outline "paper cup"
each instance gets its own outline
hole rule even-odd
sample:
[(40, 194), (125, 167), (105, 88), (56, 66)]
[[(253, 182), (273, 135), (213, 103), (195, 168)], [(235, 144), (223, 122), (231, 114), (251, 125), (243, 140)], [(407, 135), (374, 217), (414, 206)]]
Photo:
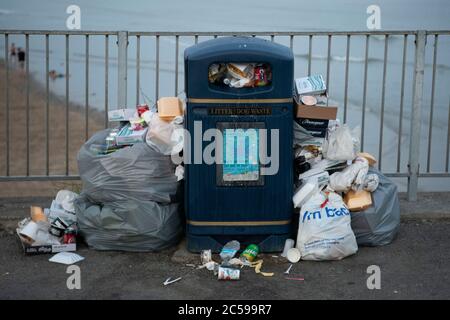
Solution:
[(30, 221), (20, 232), (19, 234), (23, 237), (24, 237), (33, 241), (35, 240), (37, 233), (39, 229), (39, 225), (33, 221)]
[(317, 99), (313, 96), (303, 96), (302, 95), (301, 100), (303, 103), (304, 104), (309, 106), (313, 106), (317, 104)]
[(286, 258), (287, 256), (287, 254), (288, 250), (294, 247), (294, 243), (295, 243), (293, 239), (286, 239), (283, 251), (281, 255), (281, 256)]
[(300, 251), (296, 248), (290, 248), (287, 252), (287, 259), (292, 263), (296, 263), (300, 260), (301, 256)]

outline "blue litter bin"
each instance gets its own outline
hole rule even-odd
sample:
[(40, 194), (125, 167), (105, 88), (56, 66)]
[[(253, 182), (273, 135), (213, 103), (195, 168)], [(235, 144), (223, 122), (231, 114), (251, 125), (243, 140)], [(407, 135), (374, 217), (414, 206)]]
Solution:
[[(210, 248), (217, 253), (228, 240), (236, 239), (243, 245), (253, 243), (258, 244), (263, 252), (281, 251), (292, 230), (293, 158), (292, 146), (293, 142), (293, 54), (289, 48), (263, 39), (248, 37), (224, 37), (203, 42), (186, 49), (184, 54), (185, 64), (185, 84), (187, 99), (185, 125), (190, 134), (190, 152), (185, 153), (185, 197), (187, 228), (187, 246), (189, 251), (196, 252)], [(194, 144), (198, 142), (204, 152), (211, 141), (198, 139), (209, 129), (217, 129), (222, 135), (222, 144), (214, 152), (217, 156), (222, 150), (222, 162), (210, 164), (198, 161), (201, 154), (194, 154)], [(261, 152), (270, 156), (278, 152), (278, 169), (274, 175), (275, 163), (263, 163)], [(278, 129), (278, 139), (271, 141), (271, 135)]]

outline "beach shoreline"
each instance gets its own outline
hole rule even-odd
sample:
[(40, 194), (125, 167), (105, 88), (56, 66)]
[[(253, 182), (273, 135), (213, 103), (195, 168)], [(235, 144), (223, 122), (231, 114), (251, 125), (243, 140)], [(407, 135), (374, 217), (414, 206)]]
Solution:
[[(7, 130), (9, 122), (9, 176), (46, 176), (48, 167), (48, 175), (65, 175), (68, 168), (68, 175), (78, 175), (76, 157), (79, 149), (85, 140), (86, 129), (85, 122), (85, 107), (71, 102), (66, 111), (66, 103), (65, 98), (50, 91), (48, 97), (48, 161), (47, 157), (47, 118), (47, 98), (45, 86), (29, 74), (29, 109), (27, 109), (27, 76), (24, 70), (10, 68), (8, 78), (8, 98), (9, 119), (7, 118), (6, 87), (6, 67), (4, 61), (0, 61), (0, 169), (1, 175), (7, 175)], [(43, 196), (55, 194), (56, 191), (66, 186), (70, 189), (79, 189), (80, 181), (16, 181), (0, 182), (0, 197), (35, 196)], [(88, 119), (88, 137), (105, 127), (105, 113), (89, 106)], [(66, 112), (68, 113), (69, 133), (68, 163), (66, 163)], [(29, 114), (29, 161), (27, 170), (27, 110)], [(65, 81), (63, 77), (54, 81)]]

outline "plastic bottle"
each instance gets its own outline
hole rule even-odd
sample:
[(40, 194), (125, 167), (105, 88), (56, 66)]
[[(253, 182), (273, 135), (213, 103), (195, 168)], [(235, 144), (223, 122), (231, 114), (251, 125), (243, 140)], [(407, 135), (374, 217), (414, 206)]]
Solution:
[(225, 264), (231, 259), (232, 259), (240, 248), (240, 244), (238, 241), (234, 240), (225, 244), (220, 253), (220, 256), (223, 261)]

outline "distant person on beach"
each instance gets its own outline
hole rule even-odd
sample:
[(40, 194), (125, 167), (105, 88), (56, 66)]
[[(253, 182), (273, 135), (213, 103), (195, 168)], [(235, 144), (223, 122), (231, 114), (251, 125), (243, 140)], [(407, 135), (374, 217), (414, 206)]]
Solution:
[(25, 51), (21, 50), (23, 49), (19, 47), (18, 50), (18, 58), (19, 66), (22, 70), (24, 69), (25, 61)]
[(15, 43), (12, 43), (10, 47), (10, 53), (11, 63), (14, 67), (15, 66), (17, 59), (17, 52), (16, 48)]
[(49, 77), (53, 80), (55, 80), (57, 78), (64, 78), (65, 76), (64, 74), (60, 73), (59, 73), (55, 70), (54, 69), (49, 71)]

